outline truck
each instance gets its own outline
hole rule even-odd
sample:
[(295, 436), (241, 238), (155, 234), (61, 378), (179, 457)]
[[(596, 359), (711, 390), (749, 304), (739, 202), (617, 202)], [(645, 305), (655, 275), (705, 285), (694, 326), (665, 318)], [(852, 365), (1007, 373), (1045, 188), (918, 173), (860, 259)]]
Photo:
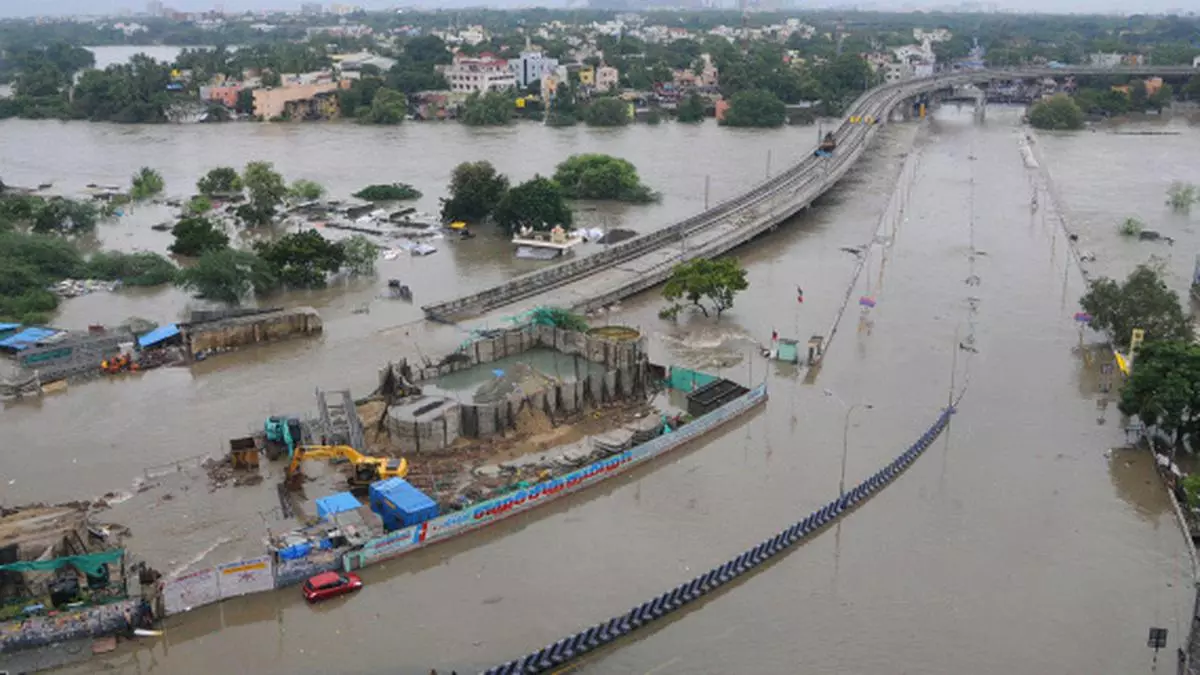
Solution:
[(832, 132), (827, 132), (814, 154), (815, 157), (828, 157), (832, 156), (837, 144), (836, 140)]

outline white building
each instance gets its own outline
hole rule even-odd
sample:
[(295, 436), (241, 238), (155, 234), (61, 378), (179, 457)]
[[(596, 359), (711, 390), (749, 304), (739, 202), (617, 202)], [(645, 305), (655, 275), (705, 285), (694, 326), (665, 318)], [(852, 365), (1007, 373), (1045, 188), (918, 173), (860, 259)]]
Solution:
[(931, 31), (924, 31), (919, 28), (913, 28), (913, 35), (915, 41), (922, 42), (944, 42), (948, 41), (952, 38), (952, 34), (948, 29), (942, 28), (938, 28)]
[(469, 93), (476, 92), (483, 93), (516, 87), (516, 77), (505, 60), (490, 58), (456, 58), (454, 63), (442, 68), (442, 73), (449, 84), (452, 91)]
[(553, 74), (559, 65), (557, 59), (547, 57), (540, 51), (529, 50), (520, 52), (520, 58), (508, 60), (508, 66), (513, 74), (516, 86), (525, 89), (532, 83), (541, 80), (544, 76)]
[(1088, 55), (1090, 65), (1094, 67), (1110, 68), (1120, 66), (1123, 60), (1123, 55), (1119, 53), (1093, 53)]
[(607, 92), (617, 87), (619, 82), (619, 72), (617, 68), (605, 65), (596, 69), (595, 80), (595, 87), (598, 92)]

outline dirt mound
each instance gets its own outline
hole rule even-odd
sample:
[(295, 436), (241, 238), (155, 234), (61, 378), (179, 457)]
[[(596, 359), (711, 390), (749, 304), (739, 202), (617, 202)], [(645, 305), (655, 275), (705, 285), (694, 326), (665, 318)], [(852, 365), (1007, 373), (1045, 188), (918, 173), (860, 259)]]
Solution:
[(530, 436), (548, 433), (554, 429), (553, 424), (545, 412), (526, 405), (521, 410), (514, 419), (514, 425), (518, 434), (522, 436)]

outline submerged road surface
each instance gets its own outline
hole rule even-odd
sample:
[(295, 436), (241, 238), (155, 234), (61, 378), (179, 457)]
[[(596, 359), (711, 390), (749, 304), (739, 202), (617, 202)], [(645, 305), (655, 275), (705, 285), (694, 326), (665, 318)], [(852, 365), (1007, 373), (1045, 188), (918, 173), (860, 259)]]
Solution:
[[(837, 493), (845, 405), (869, 401), (874, 409), (855, 411), (848, 435), (847, 481), (856, 483), (905, 447), (945, 402), (953, 363), (968, 393), (945, 438), (896, 483), (840, 525), (729, 591), (670, 622), (585, 662), (586, 673), (890, 673), (1141, 672), (1148, 667), (1145, 632), (1152, 625), (1171, 628), (1171, 649), (1186, 628), (1190, 602), (1183, 542), (1144, 455), (1106, 452), (1122, 440), (1114, 410), (1099, 425), (1095, 383), (1073, 350), (1079, 340), (1071, 320), (1081, 285), (1060, 230), (1030, 216), (1028, 175), (1016, 147), (1017, 112), (993, 108), (985, 127), (974, 124), (970, 111), (944, 110), (922, 127), (898, 124), (882, 136), (881, 154), (866, 161), (814, 214), (737, 252), (750, 269), (751, 288), (719, 324), (686, 318), (676, 327), (653, 318), (662, 301), (650, 293), (632, 298), (614, 321), (641, 325), (653, 334), (656, 356), (712, 369), (741, 380), (768, 379), (772, 398), (763, 411), (701, 443), (547, 508), (364, 572), (364, 592), (309, 608), (292, 592), (235, 600), (167, 621), (166, 634), (70, 672), (317, 674), (468, 672), (514, 657), (659, 593), (751, 544)], [(855, 294), (875, 297), (878, 305), (866, 317), (851, 309), (821, 372), (809, 383), (794, 368), (763, 362), (752, 350), (776, 328), (786, 337), (824, 330), (839, 304), (857, 261), (839, 248), (863, 243), (878, 240)], [(917, 170), (901, 216), (883, 209), (915, 135)], [(795, 303), (795, 285), (805, 285), (805, 305)], [(976, 353), (956, 350), (971, 335)]]

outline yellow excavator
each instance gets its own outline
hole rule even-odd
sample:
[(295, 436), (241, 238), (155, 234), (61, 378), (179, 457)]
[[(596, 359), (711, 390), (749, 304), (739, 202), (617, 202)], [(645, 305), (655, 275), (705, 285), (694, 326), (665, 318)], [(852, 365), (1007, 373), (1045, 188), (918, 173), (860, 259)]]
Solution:
[(381, 480), (394, 477), (403, 478), (409, 473), (406, 459), (373, 457), (363, 455), (352, 447), (343, 445), (323, 446), (298, 446), (287, 468), (286, 481), (291, 485), (295, 485), (300, 475), (302, 461), (313, 459), (345, 458), (353, 466), (353, 472), (349, 480), (350, 484), (355, 487), (364, 487)]

